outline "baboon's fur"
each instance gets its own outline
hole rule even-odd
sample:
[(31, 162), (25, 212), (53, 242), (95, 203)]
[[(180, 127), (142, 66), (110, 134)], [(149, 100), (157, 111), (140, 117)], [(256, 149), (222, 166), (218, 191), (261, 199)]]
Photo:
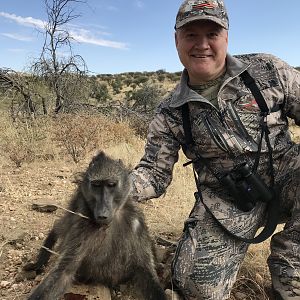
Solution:
[[(78, 186), (77, 190), (69, 205), (69, 210), (86, 216), (90, 219), (83, 218), (77, 215), (67, 213), (55, 224), (44, 242), (45, 247), (52, 249), (57, 240), (60, 255), (57, 263), (50, 272), (27, 299), (34, 300), (54, 300), (60, 298), (75, 279), (81, 282), (90, 283), (101, 283), (110, 287), (132, 280), (142, 297), (146, 300), (166, 300), (165, 295), (159, 283), (155, 268), (155, 262), (154, 247), (145, 224), (143, 214), (136, 206), (128, 195), (130, 190), (129, 173), (121, 161), (111, 159), (102, 152), (94, 157)], [(24, 268), (39, 271), (48, 263), (50, 253), (41, 247), (36, 263), (29, 264)]]

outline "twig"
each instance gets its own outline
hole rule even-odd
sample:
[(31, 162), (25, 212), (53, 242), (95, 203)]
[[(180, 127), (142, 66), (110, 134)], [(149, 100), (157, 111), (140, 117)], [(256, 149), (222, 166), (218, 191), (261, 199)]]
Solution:
[(40, 247), (51, 253), (52, 254), (59, 256), (60, 254), (59, 253), (52, 250), (44, 246), (42, 246)]
[(54, 205), (61, 209), (73, 214), (78, 215), (78, 216), (86, 219), (90, 219), (90, 218), (80, 213), (75, 212), (63, 207), (56, 204)]
[(7, 241), (3, 243), (0, 248), (0, 258), (2, 256), (3, 250), (3, 249), (5, 245), (10, 243), (10, 241)]
[(87, 219), (91, 219), (90, 218), (80, 213), (75, 212), (68, 209), (59, 205), (55, 204), (50, 204), (52, 205), (46, 204), (32, 204), (38, 207), (32, 208), (38, 211), (44, 211), (39, 208), (49, 206), (59, 208), (70, 213), (77, 215), (80, 217)]

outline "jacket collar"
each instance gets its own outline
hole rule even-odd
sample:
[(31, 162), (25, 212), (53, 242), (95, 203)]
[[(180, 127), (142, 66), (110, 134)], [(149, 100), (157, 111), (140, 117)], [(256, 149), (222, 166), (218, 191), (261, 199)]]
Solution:
[[(170, 106), (175, 108), (181, 106), (186, 103), (195, 101), (200, 102), (211, 103), (196, 92), (189, 88), (188, 83), (188, 73), (186, 69), (184, 69), (181, 76), (180, 83), (176, 87), (171, 97)], [(228, 54), (227, 53), (226, 60), (226, 71), (227, 75), (226, 82), (228, 82), (233, 78), (240, 74), (250, 66), (250, 64)]]

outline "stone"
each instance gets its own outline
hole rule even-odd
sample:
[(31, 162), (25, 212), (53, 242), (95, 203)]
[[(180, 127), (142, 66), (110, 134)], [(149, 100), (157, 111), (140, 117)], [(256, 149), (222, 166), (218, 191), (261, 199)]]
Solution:
[(167, 300), (182, 300), (182, 299), (176, 292), (169, 289), (167, 289), (166, 288), (165, 293)]
[(106, 287), (102, 285), (91, 285), (77, 284), (72, 286), (70, 290), (64, 295), (64, 299), (67, 300), (94, 300), (98, 299), (105, 300), (111, 300), (111, 295), (110, 290)]

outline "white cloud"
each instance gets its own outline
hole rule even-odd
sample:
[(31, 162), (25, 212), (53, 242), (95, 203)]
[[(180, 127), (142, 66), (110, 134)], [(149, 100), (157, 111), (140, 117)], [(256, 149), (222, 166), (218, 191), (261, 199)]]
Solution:
[(76, 41), (84, 43), (92, 44), (100, 46), (113, 48), (122, 49), (127, 49), (127, 44), (125, 43), (108, 40), (103, 39), (95, 37), (92, 35), (91, 35), (89, 31), (85, 30), (81, 30), (80, 32), (76, 32), (74, 31), (70, 32), (71, 35)]
[[(108, 40), (96, 37), (92, 32), (88, 30), (82, 29), (77, 30), (74, 25), (74, 29), (70, 31), (71, 36), (77, 41), (82, 43), (91, 44), (99, 46), (106, 47), (121, 49), (127, 49), (127, 45), (125, 43)], [(39, 29), (45, 28), (46, 22), (42, 20), (31, 18), (33, 17), (21, 17), (14, 14), (9, 14), (4, 12), (0, 12), (0, 17), (3, 17), (13, 21), (23, 26), (27, 26), (36, 27), (41, 28)], [(28, 39), (24, 37), (18, 36), (15, 34), (6, 33), (2, 33), (2, 35), (12, 38), (21, 40), (28, 41)], [(109, 34), (106, 31), (105, 34)]]
[(46, 22), (41, 20), (30, 17), (24, 17), (18, 16), (14, 14), (4, 13), (6, 12), (0, 12), (0, 16), (11, 20), (14, 21), (19, 24), (25, 26), (36, 27), (40, 28), (44, 28), (46, 24)]
[[(121, 49), (127, 49), (126, 43), (108, 40), (96, 37), (93, 33), (88, 30), (81, 29), (77, 30), (78, 29), (74, 29), (70, 31), (71, 36), (77, 41), (82, 43), (93, 44), (99, 46), (114, 48)], [(12, 20), (20, 25), (25, 26), (37, 27), (41, 29), (48, 23), (42, 20), (36, 19), (29, 17), (23, 17), (3, 12), (0, 12), (0, 16)], [(17, 35), (5, 33), (4, 35), (8, 37), (17, 39)], [(106, 36), (109, 33), (105, 32)], [(21, 40), (20, 37), (19, 35), (19, 40)]]
[(21, 41), (26, 41), (28, 42), (33, 40), (33, 38), (32, 37), (24, 36), (14, 33), (1, 33), (1, 35), (2, 35), (9, 38)]

